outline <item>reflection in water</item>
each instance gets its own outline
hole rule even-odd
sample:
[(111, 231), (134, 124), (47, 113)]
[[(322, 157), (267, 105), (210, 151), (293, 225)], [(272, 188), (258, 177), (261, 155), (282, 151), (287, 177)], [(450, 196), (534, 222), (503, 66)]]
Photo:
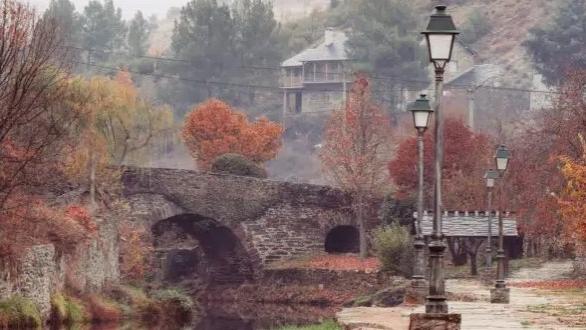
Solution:
[(51, 330), (268, 330), (277, 328), (284, 325), (304, 325), (318, 323), (325, 319), (332, 318), (336, 310), (329, 308), (322, 308), (307, 306), (260, 305), (248, 306), (222, 305), (220, 306), (208, 306), (208, 310), (205, 316), (197, 320), (194, 325), (184, 327), (180, 327), (167, 325), (138, 325), (134, 323), (107, 325), (101, 325), (65, 327)]

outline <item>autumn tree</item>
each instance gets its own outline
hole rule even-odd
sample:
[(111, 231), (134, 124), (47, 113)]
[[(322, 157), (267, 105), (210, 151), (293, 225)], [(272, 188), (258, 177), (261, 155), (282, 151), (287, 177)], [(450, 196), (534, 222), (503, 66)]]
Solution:
[[(493, 154), (493, 147), (488, 136), (480, 133), (475, 133), (460, 120), (446, 117), (444, 131), (445, 151), (443, 167), (443, 203), (446, 208), (457, 210), (479, 210), (485, 207), (486, 190), (482, 178), (485, 172), (491, 165), (491, 158)], [(399, 145), (395, 158), (389, 163), (388, 168), (391, 179), (397, 185), (399, 196), (410, 197), (415, 196), (418, 185), (417, 164), (418, 160), (416, 138), (412, 137), (405, 140)], [(433, 187), (433, 168), (434, 160), (432, 152), (426, 152), (424, 156), (424, 181), (426, 187)], [(433, 138), (432, 134), (426, 134), (424, 140), (424, 150), (433, 150)], [(425, 198), (430, 208), (432, 199), (432, 189), (425, 189)]]
[(65, 65), (66, 55), (62, 49), (60, 35), (54, 22), (46, 20), (38, 21), (34, 12), (31, 8), (11, 0), (1, 0), (0, 5), (1, 22), (0, 30), (0, 90), (0, 211), (5, 210), (9, 202), (12, 208), (20, 206), (13, 197), (21, 200), (23, 196), (33, 193), (40, 187), (45, 185), (56, 176), (50, 174), (55, 171), (55, 158), (60, 152), (61, 143), (67, 134), (68, 126), (75, 122), (75, 114), (60, 106), (60, 102), (66, 78), (62, 70)]
[(368, 79), (364, 77), (359, 77), (354, 84), (348, 99), (343, 109), (334, 112), (328, 123), (326, 128), (324, 141), (320, 156), (324, 173), (335, 184), (353, 195), (355, 212), (359, 226), (360, 240), (360, 255), (363, 259), (367, 255), (366, 220), (366, 200), (373, 196), (381, 196), (384, 188), (388, 183), (385, 169), (390, 153), (390, 130), (389, 119), (384, 114), (382, 110), (372, 102)]
[(71, 178), (75, 178), (78, 182), (89, 185), (92, 202), (95, 201), (95, 189), (101, 175), (103, 184), (108, 184), (106, 166), (133, 163), (141, 163), (149, 156), (145, 154), (156, 137), (164, 133), (172, 128), (172, 111), (166, 107), (156, 107), (146, 100), (139, 97), (137, 90), (134, 86), (129, 73), (122, 71), (113, 79), (97, 76), (88, 80), (81, 78), (74, 79), (69, 83), (68, 94), (69, 106), (81, 114), (81, 119), (76, 128), (77, 143), (68, 156), (66, 164), (67, 171)]
[(545, 253), (549, 256), (565, 256), (575, 243), (565, 235), (566, 224), (561, 214), (560, 205), (558, 200), (566, 188), (566, 182), (559, 169), (561, 165), (560, 160), (579, 162), (584, 151), (579, 136), (586, 136), (586, 100), (584, 96), (584, 87), (586, 83), (586, 70), (575, 70), (565, 76), (551, 108), (543, 110), (533, 115), (527, 123), (514, 138), (512, 147), (514, 154), (507, 177), (510, 184), (506, 201), (517, 210), (520, 228), (524, 235), (529, 254)]
[(217, 99), (211, 99), (193, 108), (192, 112), (187, 115), (182, 132), (183, 139), (191, 153), (196, 160), (199, 168), (205, 170), (209, 170), (212, 162), (219, 156), (228, 153), (240, 154), (252, 161), (259, 164), (275, 158), (280, 147), (283, 130), (282, 126), (263, 117), (255, 122), (249, 122), (244, 113), (235, 110), (229, 105)]

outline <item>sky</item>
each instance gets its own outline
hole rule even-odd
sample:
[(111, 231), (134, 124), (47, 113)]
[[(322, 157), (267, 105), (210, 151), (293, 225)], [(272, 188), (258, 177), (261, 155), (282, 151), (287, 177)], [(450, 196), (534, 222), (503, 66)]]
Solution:
[[(124, 19), (131, 19), (136, 11), (141, 10), (147, 17), (155, 13), (160, 18), (164, 17), (170, 7), (180, 7), (187, 3), (190, 0), (114, 0), (114, 6), (122, 8)], [(50, 0), (30, 0), (27, 2), (36, 7), (41, 11), (45, 10), (50, 2)], [(72, 0), (78, 12), (82, 11), (89, 1), (90, 0)]]

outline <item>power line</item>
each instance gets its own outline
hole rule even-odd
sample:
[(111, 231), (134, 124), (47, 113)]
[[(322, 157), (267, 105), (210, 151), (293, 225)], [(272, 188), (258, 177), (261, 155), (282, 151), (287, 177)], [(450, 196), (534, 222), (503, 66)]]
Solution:
[[(162, 57), (142, 55), (134, 55), (123, 52), (117, 51), (95, 49), (70, 46), (64, 46), (64, 47), (78, 50), (91, 52), (94, 51), (112, 54), (117, 54), (130, 57), (147, 59), (165, 61), (187, 64), (191, 67), (198, 64), (189, 60), (166, 57)], [(497, 90), (532, 93), (553, 94), (560, 94), (556, 91), (539, 90), (515, 87), (491, 86), (481, 86), (483, 88)], [(369, 79), (379, 80), (409, 83), (423, 84), (428, 85), (428, 81), (399, 78), (398, 80), (395, 76), (385, 75), (369, 75)], [(277, 67), (249, 66), (239, 66), (236, 68), (259, 70), (277, 71), (281, 72), (283, 68)], [(479, 86), (468, 84), (451, 84), (450, 89), (465, 90), (471, 88), (477, 88)], [(422, 89), (407, 89), (403, 88), (402, 90), (409, 91), (418, 91)], [(315, 71), (315, 73), (326, 74), (329, 72)], [(267, 88), (270, 86), (262, 86), (262, 88)]]
[[(84, 65), (110, 71), (128, 72), (139, 75), (162, 79), (170, 79), (187, 82), (204, 85), (214, 85), (252, 89), (260, 89), (283, 92), (282, 88), (273, 86), (259, 85), (217, 81), (200, 80), (194, 79), (184, 78), (177, 76), (161, 74), (139, 72), (134, 70), (101, 65), (85, 62), (71, 61), (73, 64)], [(416, 92), (421, 90), (419, 89), (411, 89), (404, 88), (400, 89), (390, 89), (386, 90), (374, 89), (370, 91), (382, 93), (388, 91), (412, 91)], [(330, 92), (344, 92), (344, 89), (332, 88), (325, 88), (321, 89), (317, 88), (312, 88), (311, 91)], [(349, 92), (349, 89), (345, 90)]]

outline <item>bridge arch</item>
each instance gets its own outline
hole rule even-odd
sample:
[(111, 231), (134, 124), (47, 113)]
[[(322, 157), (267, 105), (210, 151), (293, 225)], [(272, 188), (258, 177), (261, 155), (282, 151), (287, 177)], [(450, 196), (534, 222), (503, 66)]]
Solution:
[(211, 218), (191, 213), (183, 213), (155, 222), (151, 228), (155, 253), (160, 261), (160, 268), (161, 276), (164, 281), (177, 284), (196, 280), (208, 284), (237, 284), (242, 283), (253, 278), (253, 268), (251, 259), (241, 240), (232, 229)]
[(326, 235), (324, 244), (325, 252), (333, 254), (338, 253), (359, 253), (359, 233), (358, 229), (354, 226), (350, 225), (338, 225), (340, 226), (333, 227)]

